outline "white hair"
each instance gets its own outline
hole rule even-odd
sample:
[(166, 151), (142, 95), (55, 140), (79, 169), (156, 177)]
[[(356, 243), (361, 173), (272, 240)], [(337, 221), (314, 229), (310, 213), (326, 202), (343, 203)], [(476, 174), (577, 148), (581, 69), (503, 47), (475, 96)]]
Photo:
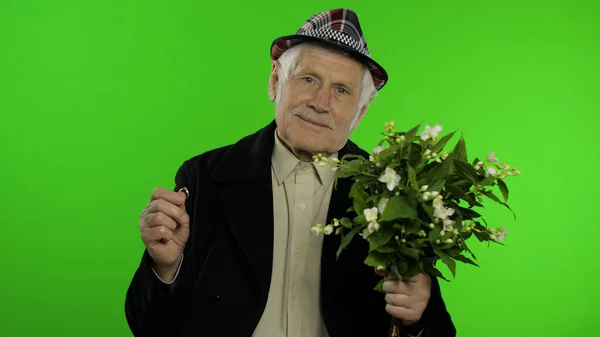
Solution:
[[(298, 64), (298, 58), (301, 52), (306, 48), (315, 47), (324, 48), (330, 50), (339, 54), (348, 55), (342, 51), (332, 48), (325, 47), (319, 44), (308, 42), (298, 44), (285, 51), (278, 59), (279, 66), (278, 77), (278, 81), (276, 89), (276, 102), (279, 102), (283, 95), (284, 89), (287, 83), (290, 79)], [(349, 129), (355, 128), (361, 109), (368, 104), (369, 100), (377, 95), (377, 91), (375, 87), (373, 79), (367, 66), (363, 66), (364, 70), (361, 83), (361, 92), (358, 107)]]

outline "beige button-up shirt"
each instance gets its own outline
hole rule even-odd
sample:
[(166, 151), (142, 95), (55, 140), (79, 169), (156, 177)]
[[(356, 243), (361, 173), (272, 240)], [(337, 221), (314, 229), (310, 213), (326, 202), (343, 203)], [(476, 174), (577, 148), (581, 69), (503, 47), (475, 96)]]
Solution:
[(274, 236), (272, 277), (266, 309), (252, 337), (327, 337), (320, 306), (320, 266), (323, 235), (315, 236), (310, 229), (317, 223), (325, 224), (333, 187), (334, 175), (330, 166), (323, 167), (315, 163), (302, 162), (282, 144), (276, 132), (274, 150), (272, 156), (272, 172), (274, 207)]

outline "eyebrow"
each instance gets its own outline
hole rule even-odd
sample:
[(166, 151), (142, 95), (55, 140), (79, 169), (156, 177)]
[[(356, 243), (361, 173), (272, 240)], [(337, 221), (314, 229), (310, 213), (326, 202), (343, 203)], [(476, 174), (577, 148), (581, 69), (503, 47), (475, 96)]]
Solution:
[[(350, 85), (349, 83), (345, 83), (342, 81), (335, 81), (334, 80), (333, 85), (345, 87), (354, 90), (360, 87), (360, 84), (355, 86)], [(318, 78), (322, 78), (315, 71), (306, 69), (298, 72), (297, 75), (308, 75), (313, 76)]]

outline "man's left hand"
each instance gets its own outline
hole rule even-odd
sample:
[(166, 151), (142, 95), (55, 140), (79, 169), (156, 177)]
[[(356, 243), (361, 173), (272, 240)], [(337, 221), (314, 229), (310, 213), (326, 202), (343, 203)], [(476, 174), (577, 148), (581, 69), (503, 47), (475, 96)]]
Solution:
[(386, 294), (385, 299), (387, 303), (385, 310), (391, 315), (401, 320), (403, 325), (409, 325), (419, 321), (428, 304), (431, 292), (431, 279), (428, 274), (422, 273), (413, 277), (400, 280), (392, 273), (388, 273), (383, 284), (383, 290)]

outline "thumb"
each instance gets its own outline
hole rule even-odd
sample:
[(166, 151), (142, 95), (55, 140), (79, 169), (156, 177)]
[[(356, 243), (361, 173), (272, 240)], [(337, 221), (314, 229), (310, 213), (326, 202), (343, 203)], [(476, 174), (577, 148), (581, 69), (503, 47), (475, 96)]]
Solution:
[(189, 197), (190, 194), (188, 188), (184, 186), (178, 190), (178, 194), (179, 193), (183, 194), (185, 199), (184, 200), (179, 206), (183, 211), (186, 211), (186, 202)]

